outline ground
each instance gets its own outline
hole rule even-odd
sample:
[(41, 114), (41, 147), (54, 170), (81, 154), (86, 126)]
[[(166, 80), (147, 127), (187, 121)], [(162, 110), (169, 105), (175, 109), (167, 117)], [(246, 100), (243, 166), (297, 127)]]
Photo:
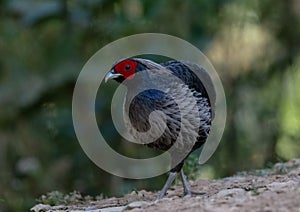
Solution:
[[(69, 195), (60, 197), (58, 193), (51, 193), (40, 198), (41, 203), (35, 206), (31, 210), (32, 212), (51, 211), (71, 211), (75, 212), (86, 211), (95, 212), (130, 211), (132, 212), (145, 211), (155, 212), (172, 210), (173, 211), (235, 211), (300, 211), (300, 159), (294, 159), (285, 163), (278, 163), (271, 169), (258, 170), (251, 172), (243, 172), (231, 177), (215, 180), (202, 180), (190, 181), (191, 186), (193, 191), (201, 193), (192, 197), (181, 197), (182, 193), (182, 186), (178, 185), (169, 190), (166, 198), (159, 200), (155, 200), (157, 193), (142, 190), (128, 194), (121, 198), (109, 198), (105, 199), (101, 198), (93, 199), (90, 197), (83, 197), (78, 193), (74, 192)], [(59, 201), (53, 201), (53, 196), (63, 199)], [(56, 206), (49, 205), (56, 203)]]

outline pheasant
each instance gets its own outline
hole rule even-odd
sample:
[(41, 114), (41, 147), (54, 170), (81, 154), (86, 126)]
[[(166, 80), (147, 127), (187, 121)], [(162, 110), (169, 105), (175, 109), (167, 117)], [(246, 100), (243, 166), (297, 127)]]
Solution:
[[(110, 71), (105, 75), (105, 82), (112, 79), (127, 86), (127, 93), (124, 102), (124, 106), (125, 122), (129, 133), (135, 139), (149, 147), (165, 151), (169, 151), (171, 158), (171, 169), (167, 180), (164, 186), (158, 195), (158, 199), (163, 198), (174, 180), (180, 172), (180, 174), (185, 195), (191, 196), (192, 192), (186, 176), (182, 169), (184, 162), (191, 153), (202, 146), (206, 141), (211, 128), (211, 123), (214, 117), (215, 91), (212, 81), (207, 71), (202, 67), (194, 63), (183, 61), (171, 60), (160, 64), (147, 59), (137, 58), (127, 58), (116, 62)], [(149, 121), (150, 114), (154, 111), (161, 111), (165, 116), (159, 115), (152, 117), (152, 122)], [(148, 131), (148, 141), (144, 141), (145, 137), (141, 139), (139, 135)], [(182, 130), (181, 140), (177, 138)]]

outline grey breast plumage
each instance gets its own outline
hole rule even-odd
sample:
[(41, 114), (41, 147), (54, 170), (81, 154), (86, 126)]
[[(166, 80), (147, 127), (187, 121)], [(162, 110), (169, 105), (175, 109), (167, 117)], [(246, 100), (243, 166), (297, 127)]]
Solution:
[[(157, 83), (165, 87), (164, 91), (157, 89), (152, 89), (144, 90), (133, 98), (131, 102), (125, 102), (125, 105), (128, 104), (128, 118), (125, 114), (125, 121), (129, 127), (129, 132), (133, 138), (138, 140), (140, 133), (147, 132), (152, 126), (155, 130), (149, 135), (149, 139), (156, 138), (155, 132), (160, 133), (158, 132), (163, 125), (161, 122), (166, 123), (166, 127), (161, 136), (150, 143), (146, 141), (148, 147), (157, 148), (163, 150), (167, 150), (174, 144), (178, 152), (186, 148), (187, 145), (192, 147), (190, 152), (200, 147), (205, 141), (209, 133), (214, 112), (215, 95), (211, 79), (206, 71), (201, 67), (192, 63), (180, 61), (170, 61), (160, 64), (150, 63), (146, 60), (141, 60), (146, 67), (158, 69), (163, 66), (169, 73), (180, 79), (181, 83), (172, 80), (168, 80), (168, 74), (166, 77), (156, 76), (155, 70), (149, 74), (150, 76), (146, 75), (152, 83)], [(154, 111), (161, 111), (164, 115), (157, 113), (154, 121), (150, 127), (149, 116)], [(184, 138), (179, 142), (175, 142), (180, 133)], [(132, 88), (128, 88), (127, 96), (130, 96)], [(192, 71), (197, 71), (200, 75), (201, 79)], [(136, 86), (144, 86), (142, 85), (133, 85)]]

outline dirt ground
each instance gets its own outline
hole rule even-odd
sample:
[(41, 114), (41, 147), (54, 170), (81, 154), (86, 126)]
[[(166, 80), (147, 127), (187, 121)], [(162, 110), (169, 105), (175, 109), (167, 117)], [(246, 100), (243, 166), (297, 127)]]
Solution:
[[(156, 212), (161, 211), (211, 211), (215, 212), (232, 211), (290, 211), (300, 212), (300, 159), (294, 159), (286, 163), (278, 163), (271, 169), (257, 170), (249, 173), (244, 172), (234, 176), (216, 180), (202, 180), (190, 181), (192, 190), (203, 194), (190, 197), (181, 197), (182, 193), (182, 186), (178, 185), (169, 190), (166, 198), (156, 201), (157, 193), (150, 192), (142, 190), (128, 194), (121, 198), (112, 198), (93, 200), (89, 198), (83, 198), (80, 194), (76, 193), (74, 198), (66, 203), (53, 206), (45, 204), (38, 204), (31, 209), (32, 212), (49, 211), (69, 211), (78, 212), (82, 211), (97, 212), (106, 212), (129, 211), (133, 212), (144, 211)], [(48, 197), (44, 196), (45, 200)]]

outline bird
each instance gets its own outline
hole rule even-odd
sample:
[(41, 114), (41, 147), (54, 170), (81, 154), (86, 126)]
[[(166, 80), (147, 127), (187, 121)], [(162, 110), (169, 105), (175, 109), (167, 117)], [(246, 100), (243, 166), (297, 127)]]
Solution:
[[(166, 182), (161, 190), (158, 194), (157, 199), (163, 198), (179, 173), (181, 178), (185, 196), (192, 196), (193, 193), (183, 169), (184, 162), (192, 152), (203, 146), (209, 135), (215, 113), (215, 107), (216, 95), (213, 82), (207, 70), (196, 63), (178, 60), (171, 60), (160, 63), (147, 59), (131, 57), (119, 60), (115, 62), (110, 70), (105, 76), (105, 81), (114, 80), (119, 83), (124, 84), (127, 88), (127, 92), (124, 100), (123, 113), (128, 115), (124, 115), (124, 121), (128, 128), (128, 132), (134, 139), (138, 140), (148, 147), (165, 151), (170, 150), (171, 160), (171, 168)], [(150, 123), (149, 116), (154, 111), (161, 111), (164, 115), (163, 117), (157, 113)], [(149, 132), (147, 137), (139, 138), (140, 132)], [(183, 131), (181, 141), (177, 142), (180, 131)], [(148, 138), (151, 142), (145, 141)]]

